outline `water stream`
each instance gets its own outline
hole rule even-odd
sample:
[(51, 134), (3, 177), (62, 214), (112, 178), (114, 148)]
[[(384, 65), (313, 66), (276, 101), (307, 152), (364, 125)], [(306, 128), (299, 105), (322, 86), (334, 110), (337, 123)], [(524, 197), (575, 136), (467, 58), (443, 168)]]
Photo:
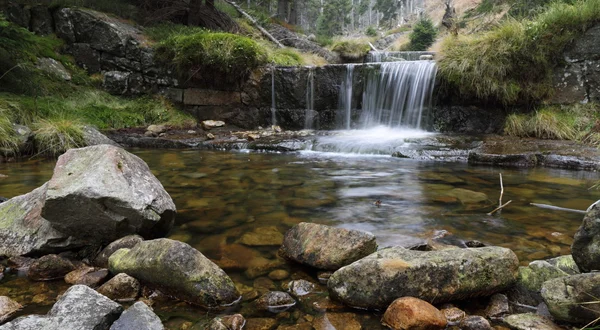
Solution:
[(271, 121), (272, 125), (277, 125), (276, 112), (276, 103), (275, 82), (275, 69), (273, 66), (271, 69), (271, 117), (272, 115)]
[(308, 73), (307, 79), (306, 94), (306, 101), (305, 122), (304, 129), (313, 129), (318, 128), (318, 123), (315, 123), (315, 120), (318, 119), (318, 114), (315, 110), (314, 103), (314, 96), (315, 92), (314, 81), (314, 67), (310, 67)]
[(339, 91), (338, 108), (337, 120), (336, 120), (338, 128), (343, 129), (350, 129), (352, 124), (352, 114), (353, 106), (352, 102), (353, 88), (353, 76), (354, 72), (355, 64), (345, 64), (345, 73), (341, 83)]

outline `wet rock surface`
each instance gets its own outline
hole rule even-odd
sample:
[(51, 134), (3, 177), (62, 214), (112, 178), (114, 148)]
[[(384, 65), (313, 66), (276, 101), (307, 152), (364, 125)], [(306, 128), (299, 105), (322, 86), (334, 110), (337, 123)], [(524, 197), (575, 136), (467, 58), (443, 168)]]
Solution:
[(109, 258), (109, 269), (114, 273), (125, 273), (153, 286), (165, 293), (185, 301), (207, 307), (216, 307), (230, 305), (238, 300), (239, 295), (232, 281), (226, 273), (197, 250), (185, 243), (167, 239), (157, 239), (139, 243), (130, 249), (120, 249)]
[(258, 311), (265, 311), (269, 312), (276, 313), (282, 312), (292, 307), (296, 304), (296, 301), (287, 293), (279, 291), (271, 291), (273, 292), (268, 292), (260, 297), (254, 301), (254, 305)]
[(411, 297), (404, 297), (395, 300), (387, 309), (383, 316), (382, 323), (392, 329), (444, 329), (447, 324), (446, 315), (429, 303), (419, 299)]
[(600, 304), (590, 302), (597, 302), (597, 299), (600, 295), (600, 273), (587, 273), (557, 278), (544, 282), (542, 287), (541, 294), (552, 316), (557, 320), (580, 324), (585, 324), (594, 320), (600, 316)]
[(22, 305), (6, 296), (0, 296), (0, 324), (2, 324), (9, 319), (18, 311), (22, 308)]
[(111, 255), (119, 249), (124, 248), (132, 248), (136, 245), (144, 240), (142, 236), (136, 235), (128, 235), (117, 240), (111, 243), (104, 248), (93, 260), (93, 264), (99, 267), (108, 267), (108, 260)]
[(29, 278), (35, 281), (47, 281), (62, 278), (71, 271), (75, 270), (76, 266), (69, 260), (58, 255), (50, 254), (33, 261), (28, 270), (27, 275)]
[(376, 251), (377, 247), (375, 236), (369, 233), (355, 230), (351, 230), (310, 223), (300, 223), (288, 231), (285, 235), (282, 247), (280, 248), (279, 253), (282, 257), (320, 269), (331, 270), (335, 270), (351, 263)]
[(220, 317), (214, 318), (209, 325), (207, 330), (242, 330), (246, 324), (246, 319), (240, 314), (236, 314), (232, 315), (228, 315)]
[(137, 302), (123, 312), (119, 318), (111, 325), (110, 330), (129, 330), (133, 329), (156, 330), (161, 330), (165, 328), (158, 316), (154, 313), (152, 309), (142, 302)]
[(600, 270), (600, 203), (597, 202), (588, 208), (587, 212), (579, 229), (576, 233), (574, 239), (572, 246), (572, 255), (575, 262), (581, 271), (586, 272), (596, 270)]
[(128, 234), (138, 233), (149, 238), (164, 236), (174, 224), (175, 206), (171, 198), (151, 172), (145, 162), (138, 157), (120, 148), (109, 145), (99, 145), (77, 149), (71, 149), (59, 157), (52, 177), (48, 184), (45, 203), (42, 209), (42, 216), (50, 222), (54, 228), (92, 242), (109, 242)]
[(528, 330), (532, 329), (541, 330), (559, 330), (564, 328), (557, 325), (553, 322), (547, 318), (540, 315), (535, 314), (531, 313), (526, 313), (522, 314), (516, 314), (507, 316), (504, 320), (504, 323), (512, 329), (517, 330)]
[(118, 301), (131, 301), (136, 299), (139, 295), (141, 286), (138, 280), (124, 273), (119, 273), (111, 279), (98, 288), (97, 291), (101, 294), (113, 300)]
[(511, 250), (498, 247), (485, 247), (474, 249), (455, 249), (436, 251), (415, 251), (398, 248), (383, 249), (337, 271), (330, 278), (327, 285), (331, 296), (351, 306), (366, 308), (382, 308), (387, 306), (396, 298), (407, 296), (417, 297), (426, 301), (442, 302), (490, 294), (509, 288), (516, 282), (518, 259)]

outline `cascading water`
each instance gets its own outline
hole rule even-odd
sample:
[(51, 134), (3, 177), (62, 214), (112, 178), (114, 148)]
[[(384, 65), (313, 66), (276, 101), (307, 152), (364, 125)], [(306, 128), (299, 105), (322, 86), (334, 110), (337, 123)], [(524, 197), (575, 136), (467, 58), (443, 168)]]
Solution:
[(402, 62), (390, 62), (380, 63), (380, 72), (372, 71), (368, 75), (363, 95), (361, 121), (361, 127), (368, 128), (383, 125), (394, 128), (422, 128), (422, 119), (425, 108), (430, 108), (436, 73), (436, 65), (434, 61), (404, 61)]
[(345, 129), (351, 129), (352, 96), (353, 92), (353, 76), (355, 64), (345, 64), (345, 75), (340, 86), (338, 104), (338, 113), (337, 118), (338, 128)]
[(308, 73), (306, 91), (306, 105), (305, 118), (305, 122), (304, 129), (315, 129), (315, 124), (314, 126), (316, 112), (314, 109), (314, 68), (310, 66)]
[(272, 125), (277, 125), (276, 112), (276, 104), (275, 83), (275, 67), (272, 67), (271, 72), (271, 79), (272, 77), (271, 86), (271, 94), (272, 98), (271, 103)]
[(420, 60), (425, 58), (423, 57), (432, 57), (436, 54), (434, 52), (416, 51), (372, 51), (367, 54), (366, 62), (386, 62), (409, 61), (415, 61)]

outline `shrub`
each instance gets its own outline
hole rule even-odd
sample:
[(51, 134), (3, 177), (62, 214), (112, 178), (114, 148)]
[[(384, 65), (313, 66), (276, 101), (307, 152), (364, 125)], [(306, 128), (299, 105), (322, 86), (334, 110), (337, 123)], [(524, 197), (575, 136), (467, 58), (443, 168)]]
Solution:
[(426, 17), (422, 17), (415, 25), (412, 32), (410, 33), (409, 38), (410, 39), (409, 50), (414, 51), (424, 51), (428, 49), (434, 42), (437, 35), (437, 32), (431, 20)]
[(377, 36), (377, 32), (375, 28), (372, 26), (370, 26), (366, 29), (365, 34), (370, 37), (375, 37)]
[(347, 59), (356, 60), (362, 59), (367, 54), (371, 47), (366, 42), (359, 40), (355, 40), (351, 39), (349, 40), (338, 41), (332, 45), (332, 50), (340, 54), (340, 56)]
[(549, 95), (552, 90), (551, 77), (552, 69), (558, 62), (562, 51), (575, 37), (584, 33), (587, 29), (600, 20), (600, 0), (589, 0), (587, 1), (578, 1), (571, 5), (563, 3), (554, 3), (544, 12), (532, 20), (526, 19), (522, 21), (508, 19), (495, 29), (477, 35), (448, 37), (442, 46), (438, 61), (440, 78), (462, 97), (500, 103), (507, 106), (517, 104), (530, 104), (538, 101)]

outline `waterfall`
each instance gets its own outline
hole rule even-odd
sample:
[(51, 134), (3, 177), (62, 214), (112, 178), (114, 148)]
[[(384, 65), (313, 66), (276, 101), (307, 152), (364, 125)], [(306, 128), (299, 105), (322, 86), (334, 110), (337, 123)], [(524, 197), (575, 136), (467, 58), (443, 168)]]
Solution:
[(361, 122), (363, 128), (368, 128), (383, 125), (394, 128), (421, 128), (424, 109), (431, 107), (433, 89), (435, 84), (436, 66), (435, 61), (404, 61), (402, 62), (387, 62), (381, 63), (379, 72), (371, 70), (368, 74), (363, 95)]
[(277, 125), (276, 114), (276, 104), (275, 83), (275, 67), (272, 67), (271, 72), (271, 79), (272, 77), (271, 86), (271, 94), (272, 98), (271, 103), (272, 125)]
[(340, 87), (338, 103), (338, 111), (337, 118), (338, 128), (349, 129), (351, 128), (352, 95), (353, 93), (353, 75), (355, 64), (345, 64), (345, 74), (344, 78)]
[(315, 118), (317, 113), (314, 108), (314, 67), (310, 67), (308, 73), (306, 91), (306, 105), (305, 118), (305, 122), (304, 129), (312, 129), (316, 128), (314, 124)]
[(366, 62), (383, 62), (406, 61), (415, 61), (420, 60), (431, 57), (432, 58), (435, 54), (434, 52), (416, 51), (370, 51), (367, 55)]

